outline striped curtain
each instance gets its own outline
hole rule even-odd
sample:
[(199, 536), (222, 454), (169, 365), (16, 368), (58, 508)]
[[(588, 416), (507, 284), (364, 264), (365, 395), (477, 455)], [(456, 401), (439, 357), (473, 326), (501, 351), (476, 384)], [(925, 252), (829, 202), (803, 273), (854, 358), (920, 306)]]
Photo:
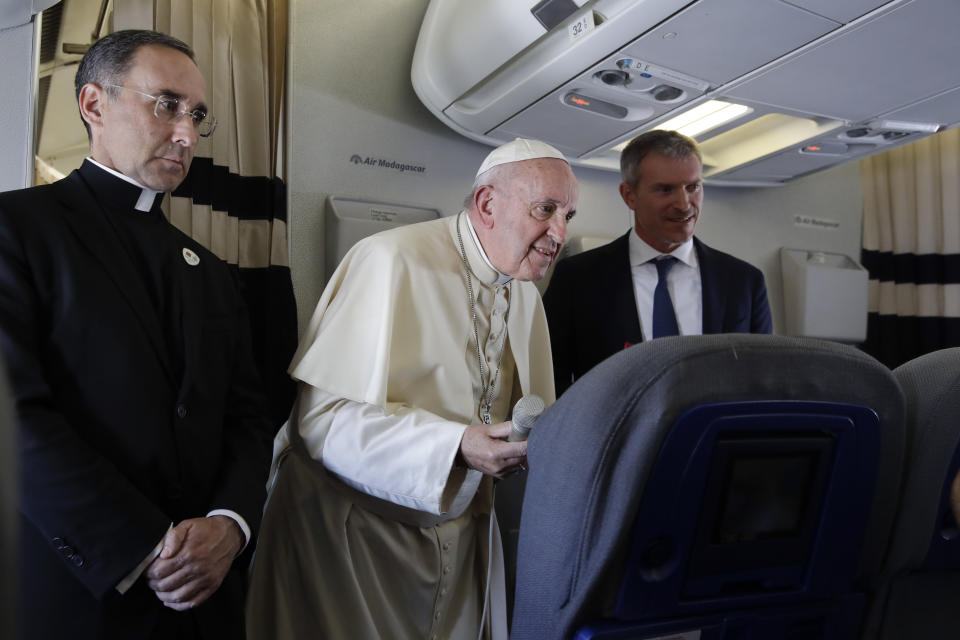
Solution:
[(289, 268), (286, 216), (286, 189), (282, 176), (282, 129), (287, 17), (287, 0), (117, 0), (114, 11), (113, 28), (150, 28), (175, 36), (192, 46), (207, 86), (207, 105), (219, 122), (213, 136), (200, 139), (189, 174), (170, 199), (168, 212), (171, 222), (236, 269), (244, 291), (251, 320), (254, 353), (277, 426), (287, 418), (296, 389), (286, 372), (297, 342), (296, 308)]
[(862, 262), (870, 273), (868, 333), (863, 349), (892, 368), (919, 355), (943, 348), (960, 346), (960, 130), (955, 129), (861, 160), (861, 177), (864, 202)]

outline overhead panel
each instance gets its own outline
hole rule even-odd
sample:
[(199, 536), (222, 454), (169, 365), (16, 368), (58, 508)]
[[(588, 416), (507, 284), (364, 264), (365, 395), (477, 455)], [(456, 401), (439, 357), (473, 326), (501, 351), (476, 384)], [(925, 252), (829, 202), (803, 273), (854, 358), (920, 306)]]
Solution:
[(773, 179), (777, 181), (783, 181), (799, 175), (810, 173), (837, 163), (838, 159), (837, 155), (810, 153), (805, 153), (798, 148), (794, 148), (771, 156), (759, 162), (744, 166), (724, 174), (721, 179), (754, 180), (764, 180)]
[[(529, 137), (546, 140), (568, 155), (579, 156), (595, 147), (597, 139), (610, 140), (629, 132), (643, 121), (653, 117), (654, 109), (648, 106), (628, 108), (594, 97), (596, 92), (589, 92), (589, 85), (586, 89), (566, 88), (552, 94), (508, 121), (490, 133), (500, 137)], [(579, 101), (608, 104), (623, 110), (623, 115), (608, 114), (570, 105)]]
[(784, 0), (791, 4), (800, 7), (817, 14), (845, 24), (891, 1), (889, 0)]
[[(598, 60), (603, 60), (637, 37), (638, 30), (670, 17), (690, 0), (595, 0), (566, 20), (567, 24), (559, 26), (545, 34), (498, 69), (492, 69), (481, 48), (490, 48), (490, 37), (499, 38), (498, 31), (489, 23), (471, 24), (469, 31), (459, 34), (464, 39), (470, 38), (477, 53), (470, 63), (477, 67), (493, 72), (465, 93), (454, 98), (453, 102), (443, 102), (442, 117), (454, 126), (488, 137), (491, 130), (573, 79)], [(433, 47), (435, 38), (428, 38), (424, 50), (419, 43), (415, 53), (413, 77), (415, 88), (422, 100), (427, 95), (427, 104), (435, 104), (443, 92), (432, 95), (434, 89), (439, 89), (435, 79), (450, 71), (435, 71), (436, 66), (454, 66), (441, 47)], [(514, 13), (496, 16), (503, 20), (519, 11), (523, 4), (514, 2)], [(461, 0), (439, 0), (441, 5), (464, 4)], [(434, 0), (428, 10), (427, 17), (433, 16)], [(426, 28), (426, 21), (420, 35), (422, 40)], [(438, 24), (430, 33), (444, 27)], [(592, 23), (593, 27), (575, 28)]]
[[(491, 145), (519, 136), (539, 137), (563, 150), (573, 162), (616, 170), (620, 144), (654, 126), (679, 127), (676, 118), (697, 118), (695, 135), (712, 160), (704, 175), (719, 184), (777, 182), (902, 144), (960, 123), (960, 0), (570, 0), (547, 0), (566, 7), (548, 28), (530, 17), (530, 4), (496, 0), (495, 14), (460, 0), (430, 0), (411, 74), (418, 94), (427, 106), (454, 130)], [(503, 32), (511, 35), (492, 59), (482, 52)], [(701, 117), (699, 109), (712, 109), (725, 102), (724, 111)], [(442, 14), (460, 23), (452, 26), (436, 18)], [(436, 80), (459, 73), (456, 83)], [(474, 83), (466, 91), (462, 92), (467, 74)], [(442, 39), (449, 51), (431, 45)], [(537, 34), (525, 32), (532, 19)]]
[(641, 59), (711, 81), (712, 86), (717, 86), (755, 69), (841, 26), (835, 22), (776, 0), (701, 0), (636, 40), (623, 51), (624, 56)]
[(771, 155), (781, 149), (798, 147), (807, 141), (834, 129), (840, 124), (835, 121), (821, 121), (782, 114), (771, 113), (760, 116), (741, 126), (711, 138), (700, 145), (703, 154), (705, 167), (704, 173), (705, 177), (721, 174), (731, 168), (740, 166)]
[(549, 142), (569, 155), (580, 156), (596, 148), (598, 141), (611, 141), (636, 129), (644, 123), (702, 95), (709, 87), (708, 82), (666, 68), (650, 65), (644, 61), (615, 54), (549, 94), (492, 131), (490, 135), (508, 139), (517, 136), (538, 138)]
[(960, 85), (960, 65), (957, 60), (957, 27), (960, 23), (960, 3), (956, 0), (928, 0), (904, 4), (804, 52), (725, 92), (727, 96), (855, 122), (895, 110)]
[(572, 156), (580, 156), (597, 148), (598, 144), (621, 137), (641, 127), (645, 122), (677, 108), (732, 78), (754, 69), (837, 28), (839, 24), (775, 0), (702, 0), (683, 10), (629, 45), (487, 133), (501, 139), (519, 136), (543, 138)]
[(884, 114), (883, 119), (901, 121), (912, 123), (936, 123), (942, 125), (952, 125), (960, 116), (960, 88), (955, 88), (941, 94), (897, 110)]
[(706, 164), (708, 159), (715, 160), (725, 154), (737, 153), (727, 145), (721, 145), (716, 153), (710, 151), (717, 148), (709, 141), (703, 145), (705, 164), (705, 175), (711, 175), (722, 184), (729, 184), (736, 181), (765, 182), (781, 182), (841, 163), (864, 157), (882, 150), (920, 138), (930, 133), (920, 131), (914, 132), (904, 131), (884, 125), (896, 125), (896, 121), (878, 120), (875, 126), (840, 127), (827, 130), (814, 137), (792, 144), (778, 152), (764, 156), (750, 162), (745, 162), (729, 170), (712, 171)]

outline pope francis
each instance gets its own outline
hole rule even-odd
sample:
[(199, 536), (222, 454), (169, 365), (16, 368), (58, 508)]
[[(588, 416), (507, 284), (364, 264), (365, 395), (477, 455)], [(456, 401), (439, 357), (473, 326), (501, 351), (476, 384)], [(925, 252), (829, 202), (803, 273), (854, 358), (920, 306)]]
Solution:
[(263, 522), (248, 601), (248, 636), (253, 640), (306, 638), (411, 639), (507, 638), (502, 546), (493, 512), (493, 479), (505, 476), (525, 463), (526, 443), (504, 441), (512, 425), (507, 419), (514, 401), (527, 394), (538, 394), (549, 404), (555, 398), (548, 331), (539, 294), (531, 281), (542, 278), (564, 244), (567, 224), (575, 212), (579, 186), (562, 153), (539, 141), (518, 139), (493, 150), (482, 163), (464, 209), (455, 216), (387, 231), (361, 240), (349, 251), (326, 287), (289, 371), (301, 384), (291, 419), (276, 438), (271, 492)]

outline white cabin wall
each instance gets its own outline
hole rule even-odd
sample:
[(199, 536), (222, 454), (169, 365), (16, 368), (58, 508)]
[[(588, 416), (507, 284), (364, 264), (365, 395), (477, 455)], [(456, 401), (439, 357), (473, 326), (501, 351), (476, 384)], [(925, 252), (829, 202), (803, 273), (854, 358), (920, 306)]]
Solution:
[[(35, 43), (35, 24), (28, 10), (14, 12), (12, 6), (3, 8), (3, 18), (8, 18), (21, 24), (11, 25), (5, 21), (0, 24), (0, 60), (4, 61), (4, 84), (6, 91), (0, 111), (0, 181), (0, 191), (18, 189), (31, 185), (33, 173), (32, 141), (34, 114), (34, 97), (36, 84), (34, 59)], [(16, 16), (24, 20), (13, 20)]]
[[(707, 188), (701, 218), (697, 226), (697, 236), (707, 244), (742, 258), (761, 269), (766, 279), (775, 332), (782, 333), (785, 329), (779, 249), (785, 247), (845, 254), (859, 262), (861, 232), (862, 200), (858, 162), (854, 162), (792, 181), (783, 187), (747, 189)], [(797, 225), (796, 216), (811, 217), (839, 224), (835, 229)]]
[[(290, 0), (290, 139), (288, 160), (289, 216), (292, 272), (302, 331), (324, 286), (323, 223), (324, 200), (329, 195), (356, 196), (374, 200), (434, 207), (446, 215), (456, 215), (476, 169), (490, 148), (460, 136), (438, 121), (418, 100), (408, 79), (414, 47), (427, 0)], [(857, 165), (848, 165), (800, 179), (784, 187), (760, 189), (708, 189), (697, 236), (710, 245), (743, 258), (764, 270), (774, 317), (774, 330), (781, 330), (783, 314), (778, 249), (783, 246), (859, 255), (861, 200)], [(627, 230), (631, 217), (617, 194), (618, 176), (612, 173), (575, 167), (581, 190), (578, 215), (570, 229), (571, 234), (615, 237)], [(424, 166), (423, 174), (350, 163), (353, 155)], [(798, 227), (793, 220), (797, 214), (837, 221), (839, 228), (829, 230)]]

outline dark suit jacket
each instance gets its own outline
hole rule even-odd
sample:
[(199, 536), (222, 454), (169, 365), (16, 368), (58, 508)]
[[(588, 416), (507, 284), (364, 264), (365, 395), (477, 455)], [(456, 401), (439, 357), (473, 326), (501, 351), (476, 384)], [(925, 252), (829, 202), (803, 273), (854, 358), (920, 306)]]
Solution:
[[(161, 540), (169, 525), (222, 507), (239, 513), (254, 530), (259, 525), (272, 436), (250, 356), (248, 323), (234, 277), (220, 259), (174, 228), (175, 241), (199, 255), (199, 265), (176, 259), (181, 298), (182, 372), (165, 347), (163, 324), (131, 259), (81, 172), (101, 171), (89, 164), (53, 185), (0, 194), (0, 349), (5, 357), (16, 405), (21, 457), (21, 625), (24, 638), (120, 638), (179, 637), (176, 628), (187, 627), (204, 637), (234, 637), (241, 632), (244, 569), (239, 558), (217, 594), (185, 616), (163, 607), (141, 578), (124, 596), (114, 588)], [(118, 190), (127, 184), (115, 179)]]
[[(558, 396), (573, 382), (601, 361), (630, 345), (643, 342), (629, 261), (629, 232), (611, 243), (560, 261), (556, 266), (544, 298), (551, 339), (556, 388)], [(702, 322), (704, 334), (729, 333), (771, 333), (772, 327), (763, 274), (748, 263), (711, 248), (694, 238), (702, 282)]]

